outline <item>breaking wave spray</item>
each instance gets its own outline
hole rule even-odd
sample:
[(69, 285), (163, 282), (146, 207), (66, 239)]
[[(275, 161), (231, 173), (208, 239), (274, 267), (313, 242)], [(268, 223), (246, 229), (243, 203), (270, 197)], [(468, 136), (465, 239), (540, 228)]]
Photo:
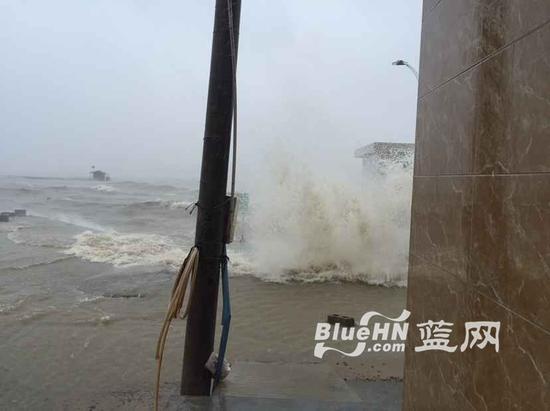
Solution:
[(370, 170), (360, 171), (358, 163), (356, 169), (356, 178), (328, 176), (330, 167), (323, 166), (316, 169), (287, 153), (279, 151), (271, 154), (266, 164), (266, 172), (261, 175), (261, 184), (255, 184), (250, 196), (251, 201), (247, 231), (251, 246), (255, 274), (268, 281), (301, 281), (308, 282), (331, 281), (358, 281), (375, 284), (405, 286), (407, 273), (412, 182), (412, 157), (408, 166), (399, 161), (382, 163)]

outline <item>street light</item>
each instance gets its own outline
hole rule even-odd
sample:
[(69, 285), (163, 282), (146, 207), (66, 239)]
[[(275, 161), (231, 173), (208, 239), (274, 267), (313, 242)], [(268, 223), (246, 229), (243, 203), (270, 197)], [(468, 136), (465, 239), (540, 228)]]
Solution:
[(392, 65), (399, 66), (405, 66), (409, 68), (416, 78), (418, 82), (418, 73), (414, 67), (413, 67), (407, 62), (403, 60), (397, 60), (393, 62)]

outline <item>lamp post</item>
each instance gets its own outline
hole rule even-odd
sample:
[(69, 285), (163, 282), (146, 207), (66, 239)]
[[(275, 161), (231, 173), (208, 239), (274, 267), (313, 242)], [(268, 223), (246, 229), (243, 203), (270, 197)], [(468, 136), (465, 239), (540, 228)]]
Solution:
[(392, 61), (392, 65), (399, 66), (405, 66), (409, 68), (412, 73), (413, 73), (417, 80), (418, 82), (418, 73), (416, 69), (407, 62), (403, 60), (397, 60), (393, 62)]

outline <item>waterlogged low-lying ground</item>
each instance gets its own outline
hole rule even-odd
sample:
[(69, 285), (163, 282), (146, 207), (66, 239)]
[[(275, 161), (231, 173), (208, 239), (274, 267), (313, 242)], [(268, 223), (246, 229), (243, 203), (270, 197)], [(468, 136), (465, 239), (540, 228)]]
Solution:
[[(107, 264), (83, 262), (75, 257), (50, 264), (32, 267), (24, 270), (2, 270), (2, 295), (13, 292), (18, 286), (28, 294), (21, 292), (10, 307), (2, 306), (0, 335), (0, 385), (2, 389), (0, 407), (6, 409), (72, 409), (75, 405), (91, 407), (107, 395), (116, 398), (119, 394), (123, 405), (125, 393), (152, 392), (155, 375), (154, 348), (165, 310), (173, 273), (162, 271), (152, 273), (136, 269), (114, 269)], [(251, 277), (238, 277), (231, 280), (233, 316), (228, 355), (229, 361), (296, 362), (320, 361), (313, 356), (315, 326), (318, 321), (325, 321), (327, 314), (336, 312), (359, 318), (366, 310), (375, 310), (392, 315), (400, 313), (405, 303), (405, 290), (348, 283), (290, 284), (267, 283)], [(327, 353), (322, 361), (332, 365), (345, 379), (358, 379), (400, 377), (402, 373), (402, 355), (389, 353), (365, 353), (357, 358), (345, 358), (335, 353)], [(177, 383), (180, 377), (185, 327), (185, 321), (176, 321), (172, 327), (167, 346), (163, 380), (166, 384)]]

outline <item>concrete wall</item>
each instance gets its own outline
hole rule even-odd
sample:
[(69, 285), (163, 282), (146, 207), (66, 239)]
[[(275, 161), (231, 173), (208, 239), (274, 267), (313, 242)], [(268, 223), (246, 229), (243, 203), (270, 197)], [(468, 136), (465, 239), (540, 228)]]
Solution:
[[(404, 408), (410, 410), (469, 410), (550, 409), (550, 0), (424, 0), (421, 58), (412, 212), (411, 247), (407, 308), (412, 312), (406, 357)], [(443, 320), (454, 323), (449, 345), (461, 345), (465, 338), (464, 325), (465, 321), (501, 321), (499, 353), (491, 346), (453, 352), (435, 351), (415, 352), (414, 347), (422, 345), (416, 323)]]

